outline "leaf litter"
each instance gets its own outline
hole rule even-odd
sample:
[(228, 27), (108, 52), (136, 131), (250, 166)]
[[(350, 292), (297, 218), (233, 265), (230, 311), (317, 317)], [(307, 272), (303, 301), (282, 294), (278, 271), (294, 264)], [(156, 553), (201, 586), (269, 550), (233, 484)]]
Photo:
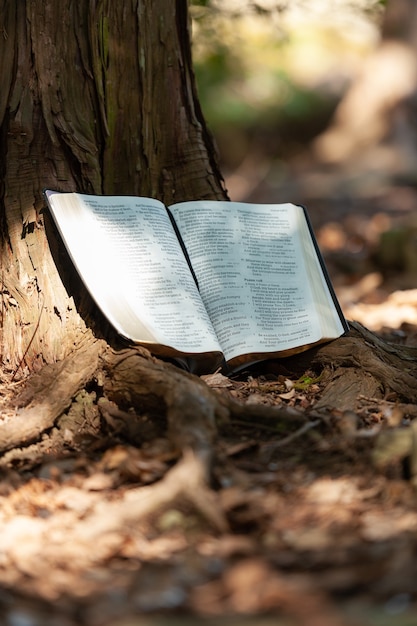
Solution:
[[(78, 450), (64, 459), (48, 458), (44, 439), (44, 460), (24, 458), (19, 469), (4, 466), (0, 503), (0, 581), (6, 597), (3, 601), (4, 624), (18, 623), (15, 606), (28, 606), (32, 624), (45, 623), (45, 606), (53, 607), (48, 623), (122, 626), (128, 616), (138, 625), (144, 617), (174, 613), (214, 620), (228, 614), (247, 619), (272, 615), (301, 625), (357, 623), (361, 605), (386, 607), (402, 594), (405, 615), (412, 605), (414, 594), (417, 511), (414, 488), (404, 477), (401, 457), (385, 472), (377, 472), (371, 461), (375, 438), (358, 438), (357, 433), (375, 423), (389, 422), (396, 404), (365, 399), (350, 428), (341, 427), (342, 419), (312, 419), (303, 425), (243, 423), (222, 426), (218, 440), (209, 507), (199, 504), (176, 487), (196, 472), (192, 459), (183, 459), (183, 474), (170, 477), (181, 463), (162, 439), (140, 448), (120, 439), (101, 449)], [(313, 378), (300, 389), (285, 376), (238, 380), (215, 378), (207, 381), (222, 393), (232, 393), (242, 401), (313, 409), (321, 384)], [(398, 428), (398, 415), (391, 428)]]
[[(292, 419), (272, 418), (268, 412), (263, 419), (244, 417), (219, 425), (210, 485), (195, 494), (199, 467), (191, 453), (180, 458), (163, 433), (156, 432), (141, 444), (129, 440), (129, 432), (110, 428), (120, 416), (110, 405), (92, 406), (91, 417), (73, 427), (68, 416), (28, 447), (7, 451), (0, 460), (0, 617), (5, 626), (158, 626), (201, 623), (258, 626), (344, 626), (412, 624), (417, 611), (417, 499), (413, 481), (411, 424), (417, 415), (417, 406), (402, 403), (398, 397), (358, 397), (356, 406), (346, 410), (315, 408), (325, 382), (314, 370), (298, 375), (276, 364), (245, 372), (236, 378), (218, 373), (202, 378), (218, 394), (226, 394), (247, 407), (287, 407)], [(380, 317), (387, 302), (385, 320), (393, 319), (391, 307), (396, 305), (398, 315), (407, 314), (399, 327), (386, 325), (379, 330), (388, 340), (416, 344), (417, 328), (409, 316), (414, 294), (387, 295), (384, 301), (384, 283), (366, 267), (362, 279), (353, 283), (345, 274), (335, 281), (341, 301), (366, 325)], [(3, 419), (13, 419), (13, 395), (18, 384), (3, 377), (0, 393)], [(329, 263), (337, 275), (340, 256), (330, 254)], [(371, 307), (378, 306), (378, 315), (371, 316)]]

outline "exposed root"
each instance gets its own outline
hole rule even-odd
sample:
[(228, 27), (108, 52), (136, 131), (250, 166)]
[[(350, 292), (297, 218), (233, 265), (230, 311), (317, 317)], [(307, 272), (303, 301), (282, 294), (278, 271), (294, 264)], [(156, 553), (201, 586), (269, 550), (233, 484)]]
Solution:
[(136, 522), (142, 518), (156, 513), (162, 508), (183, 499), (192, 504), (199, 513), (219, 532), (226, 532), (228, 528), (227, 521), (218, 503), (214, 492), (207, 487), (207, 468), (205, 463), (190, 450), (185, 450), (182, 458), (172, 469), (168, 471), (163, 479), (153, 485), (142, 487), (128, 491), (122, 501), (105, 501), (98, 504), (93, 514), (81, 522), (78, 527), (77, 533), (85, 541), (94, 541), (103, 534), (112, 532)]
[(4, 452), (12, 448), (28, 444), (40, 437), (43, 432), (51, 428), (56, 420), (71, 403), (74, 396), (90, 381), (97, 369), (98, 365), (99, 354), (105, 350), (105, 343), (98, 341), (87, 341), (76, 349), (65, 359), (57, 364), (45, 366), (40, 373), (32, 378), (25, 390), (15, 401), (17, 405), (14, 415), (8, 415), (0, 425), (0, 452)]

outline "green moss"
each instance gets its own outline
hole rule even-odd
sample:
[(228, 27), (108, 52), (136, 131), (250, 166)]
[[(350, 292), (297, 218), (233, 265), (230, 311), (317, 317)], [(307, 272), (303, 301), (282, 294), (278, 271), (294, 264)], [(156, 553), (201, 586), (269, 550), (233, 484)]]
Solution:
[(107, 16), (101, 15), (98, 27), (98, 34), (99, 50), (102, 67), (107, 70), (109, 59), (109, 21)]

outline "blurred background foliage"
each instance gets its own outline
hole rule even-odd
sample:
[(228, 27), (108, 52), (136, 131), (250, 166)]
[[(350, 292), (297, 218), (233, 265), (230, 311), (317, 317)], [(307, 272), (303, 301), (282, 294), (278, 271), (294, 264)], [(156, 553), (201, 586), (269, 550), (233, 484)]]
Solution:
[(326, 128), (338, 102), (355, 76), (365, 57), (378, 45), (385, 1), (377, 0), (191, 0), (191, 13), (193, 25), (193, 56), (201, 104), (208, 124), (217, 141), (223, 170), (226, 176), (238, 168), (249, 154), (255, 159), (280, 162), (292, 158), (305, 148), (313, 138)]

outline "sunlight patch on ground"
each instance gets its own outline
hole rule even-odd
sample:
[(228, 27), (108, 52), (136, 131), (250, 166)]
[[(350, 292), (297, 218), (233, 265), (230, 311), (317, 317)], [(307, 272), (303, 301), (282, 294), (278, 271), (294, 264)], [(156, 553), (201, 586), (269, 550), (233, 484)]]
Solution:
[(378, 303), (349, 302), (349, 288), (340, 287), (336, 291), (345, 316), (349, 320), (354, 320), (359, 322), (372, 331), (377, 331), (387, 327), (395, 329), (399, 329), (404, 324), (417, 325), (417, 289), (400, 290), (390, 293), (385, 299)]

